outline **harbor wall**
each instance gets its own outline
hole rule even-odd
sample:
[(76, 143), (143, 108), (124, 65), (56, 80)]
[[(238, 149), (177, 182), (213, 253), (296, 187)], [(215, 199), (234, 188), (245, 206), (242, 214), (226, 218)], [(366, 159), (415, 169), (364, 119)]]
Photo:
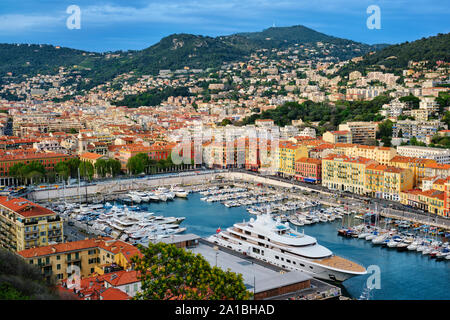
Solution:
[(43, 190), (36, 190), (30, 193), (29, 196), (30, 200), (39, 201), (58, 199), (81, 199), (82, 202), (86, 197), (91, 198), (94, 196), (105, 196), (123, 193), (132, 190), (144, 190), (164, 186), (169, 187), (172, 185), (183, 185), (196, 184), (210, 181), (216, 177), (219, 173), (202, 173), (198, 174), (168, 177), (162, 177), (154, 176), (142, 178), (130, 179), (121, 179), (81, 186), (75, 185), (67, 187), (51, 188)]

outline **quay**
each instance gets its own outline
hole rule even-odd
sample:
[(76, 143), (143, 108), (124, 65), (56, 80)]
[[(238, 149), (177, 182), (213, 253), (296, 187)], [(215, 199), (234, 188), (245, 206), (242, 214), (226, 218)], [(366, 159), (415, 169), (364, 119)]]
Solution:
[(234, 272), (242, 275), (244, 283), (249, 291), (253, 292), (255, 300), (281, 300), (296, 299), (315, 300), (338, 299), (342, 296), (340, 288), (322, 281), (316, 279), (302, 272), (296, 271), (288, 271), (278, 267), (244, 255), (224, 247), (213, 244), (204, 239), (194, 235), (178, 235), (163, 240), (164, 242), (174, 244), (179, 247), (183, 247), (188, 250), (196, 254), (200, 254), (209, 262), (211, 266), (217, 266), (225, 271), (229, 269)]
[[(243, 183), (250, 183), (284, 189), (293, 198), (301, 199), (305, 197), (301, 192), (308, 192), (320, 198), (320, 202), (329, 206), (340, 207), (344, 204), (348, 205), (348, 200), (343, 199), (350, 196), (354, 202), (361, 202), (361, 207), (368, 205), (362, 203), (363, 199), (354, 195), (342, 195), (342, 200), (336, 199), (340, 197), (336, 191), (326, 190), (315, 185), (301, 185), (297, 182), (271, 176), (266, 176), (244, 171), (212, 170), (200, 170), (175, 174), (161, 174), (136, 178), (120, 179), (105, 181), (83, 185), (73, 185), (69, 187), (56, 187), (30, 191), (27, 197), (31, 200), (37, 202), (50, 202), (56, 199), (61, 199), (79, 202), (100, 201), (111, 201), (119, 198), (124, 193), (133, 190), (146, 190), (162, 186), (180, 185), (185, 186), (223, 181), (217, 185), (232, 184), (239, 186), (247, 186)], [(450, 219), (431, 216), (425, 213), (417, 213), (417, 210), (411, 209), (398, 210), (386, 207), (381, 210), (380, 215), (392, 218), (405, 220), (450, 230)], [(370, 199), (378, 203), (381, 199)]]

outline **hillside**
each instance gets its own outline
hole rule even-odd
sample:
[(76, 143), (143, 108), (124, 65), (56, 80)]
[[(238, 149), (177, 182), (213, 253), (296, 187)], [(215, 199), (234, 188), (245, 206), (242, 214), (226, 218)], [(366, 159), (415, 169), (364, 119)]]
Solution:
[(284, 45), (301, 44), (316, 42), (324, 42), (336, 44), (351, 44), (356, 42), (349, 40), (338, 38), (321, 33), (301, 25), (286, 27), (272, 27), (259, 32), (238, 33), (236, 34), (252, 40), (271, 42), (280, 46)]
[(450, 62), (450, 33), (446, 34), (439, 34), (435, 36), (424, 38), (411, 42), (407, 42), (400, 44), (387, 47), (371, 55), (366, 55), (363, 60), (358, 63), (351, 63), (341, 70), (340, 75), (346, 75), (355, 70), (363, 72), (368, 68), (379, 69), (382, 64), (386, 69), (397, 73), (401, 70), (408, 67), (408, 61), (429, 61), (430, 64), (434, 64), (438, 61)]
[[(201, 69), (220, 67), (224, 62), (241, 61), (245, 60), (257, 50), (271, 48), (281, 48), (294, 45), (302, 45), (314, 49), (320, 48), (317, 42), (323, 43), (327, 50), (324, 54), (319, 49), (316, 58), (331, 56), (341, 59), (347, 59), (373, 51), (375, 47), (349, 40), (333, 37), (302, 26), (271, 28), (258, 32), (235, 34), (227, 36), (212, 37), (187, 34), (174, 34), (164, 38), (156, 44), (145, 49), (134, 51), (102, 53), (88, 52), (74, 49), (55, 47), (50, 45), (0, 44), (0, 78), (3, 82), (8, 81), (20, 81), (23, 76), (32, 76), (38, 74), (56, 74), (61, 66), (70, 71), (76, 70), (78, 74), (90, 81), (80, 86), (80, 90), (87, 90), (96, 85), (109, 81), (119, 74), (133, 71), (137, 74), (158, 74), (159, 70), (166, 69), (176, 70), (186, 67)], [(309, 58), (302, 50), (298, 55), (302, 58)], [(9, 72), (13, 74), (11, 78)]]

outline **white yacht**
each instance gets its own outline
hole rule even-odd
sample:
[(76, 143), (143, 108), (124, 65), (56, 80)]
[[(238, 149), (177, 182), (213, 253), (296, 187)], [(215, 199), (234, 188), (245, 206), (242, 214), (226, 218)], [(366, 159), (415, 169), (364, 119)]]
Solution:
[(188, 194), (188, 192), (182, 188), (180, 187), (176, 187), (171, 190), (175, 193), (176, 197), (185, 198), (187, 198)]
[(336, 281), (344, 281), (354, 276), (367, 274), (366, 269), (362, 266), (341, 257), (334, 255), (332, 251), (318, 244), (315, 238), (296, 231), (290, 228), (288, 223), (282, 224), (279, 220), (275, 221), (269, 214), (258, 215), (256, 219), (251, 218), (249, 222), (237, 223), (234, 226), (209, 237), (208, 241), (223, 246), (288, 270), (295, 270), (303, 272), (320, 279)]

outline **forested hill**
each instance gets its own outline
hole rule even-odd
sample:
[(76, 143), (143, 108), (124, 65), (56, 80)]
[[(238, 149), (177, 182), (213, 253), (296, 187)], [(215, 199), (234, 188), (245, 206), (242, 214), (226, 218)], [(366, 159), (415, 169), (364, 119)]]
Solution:
[(381, 64), (387, 70), (398, 73), (403, 69), (408, 68), (408, 61), (428, 61), (430, 65), (434, 65), (438, 61), (450, 62), (450, 33), (445, 34), (439, 34), (435, 36), (424, 38), (411, 42), (406, 42), (401, 44), (389, 46), (373, 54), (366, 55), (363, 60), (357, 63), (351, 63), (341, 70), (341, 75), (347, 75), (351, 72), (356, 70), (364, 73), (365, 70), (369, 68), (375, 70), (380, 68)]
[[(327, 35), (301, 25), (295, 25), (297, 26), (283, 27), (272, 27), (259, 32), (238, 33), (237, 35), (239, 35), (255, 41), (261, 41), (262, 45), (265, 43), (271, 46), (283, 46), (295, 44), (301, 44), (317, 42), (323, 42), (335, 44), (358, 44), (358, 43), (350, 40), (335, 37)], [(364, 46), (371, 47), (368, 45), (359, 43)]]
[[(380, 46), (371, 46), (349, 40), (333, 37), (302, 26), (271, 28), (258, 32), (235, 34), (227, 36), (212, 37), (187, 34), (174, 34), (164, 38), (159, 43), (142, 50), (98, 53), (48, 45), (8, 44), (0, 44), (0, 79), (10, 78), (20, 80), (24, 75), (31, 76), (38, 74), (55, 74), (62, 67), (69, 71), (77, 71), (82, 77), (90, 80), (83, 89), (88, 89), (93, 86), (109, 81), (119, 74), (133, 71), (137, 74), (156, 74), (162, 69), (169, 69), (174, 70), (186, 67), (202, 69), (221, 66), (224, 62), (241, 61), (246, 60), (251, 54), (260, 49), (275, 48), (282, 48), (292, 45), (303, 45), (317, 49), (317, 43), (320, 42), (326, 46), (326, 51), (323, 55), (346, 59), (362, 55), (380, 48)], [(305, 52), (298, 52), (299, 57), (306, 59)], [(318, 53), (315, 57), (322, 57)]]

